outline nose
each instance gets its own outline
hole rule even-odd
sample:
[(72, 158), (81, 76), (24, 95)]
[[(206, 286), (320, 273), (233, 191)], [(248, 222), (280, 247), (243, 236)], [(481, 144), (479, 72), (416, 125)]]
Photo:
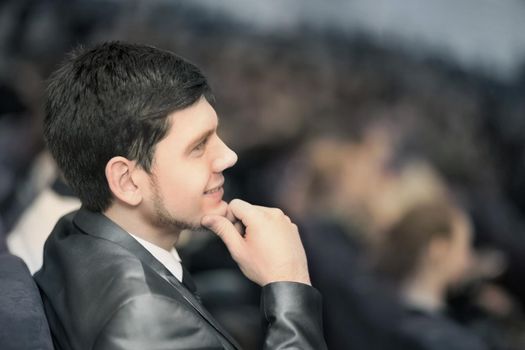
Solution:
[(232, 150), (219, 138), (218, 148), (219, 152), (217, 153), (217, 157), (213, 160), (212, 167), (213, 171), (219, 173), (235, 165), (238, 159), (237, 154)]

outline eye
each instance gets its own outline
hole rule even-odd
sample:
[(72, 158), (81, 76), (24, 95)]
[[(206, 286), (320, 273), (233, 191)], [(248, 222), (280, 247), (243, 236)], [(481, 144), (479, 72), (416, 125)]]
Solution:
[(193, 148), (193, 151), (203, 151), (205, 148), (209, 138), (208, 137), (203, 140), (197, 145)]

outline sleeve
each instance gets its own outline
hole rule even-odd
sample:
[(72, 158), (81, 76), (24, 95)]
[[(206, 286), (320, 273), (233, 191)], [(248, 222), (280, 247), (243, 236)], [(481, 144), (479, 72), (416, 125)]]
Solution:
[(267, 325), (264, 347), (265, 350), (298, 349), (313, 349), (317, 350), (328, 349), (323, 336), (322, 321), (322, 313), (321, 296), (319, 292), (314, 288), (305, 284), (292, 282), (276, 282), (264, 286), (262, 290), (261, 301), (261, 306)]
[(133, 298), (120, 307), (106, 324), (102, 328), (93, 346), (92, 350), (135, 350), (186, 349), (193, 348), (206, 349), (223, 349), (219, 341), (210, 330), (208, 325), (197, 315), (188, 309), (168, 298), (156, 295), (144, 295)]

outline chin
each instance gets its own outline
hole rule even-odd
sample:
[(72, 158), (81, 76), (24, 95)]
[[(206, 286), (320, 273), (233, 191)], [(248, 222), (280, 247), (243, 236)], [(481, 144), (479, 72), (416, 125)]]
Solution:
[(226, 202), (222, 201), (221, 203), (212, 208), (208, 208), (204, 210), (203, 211), (198, 220), (199, 221), (195, 223), (195, 227), (191, 230), (197, 231), (202, 230), (207, 231), (208, 229), (200, 225), (201, 218), (207, 215), (218, 215), (226, 217), (226, 216), (228, 205)]
[(222, 201), (212, 208), (208, 208), (204, 210), (203, 216), (208, 215), (215, 215), (226, 216), (227, 211), (228, 207), (228, 203), (224, 202), (226, 201)]

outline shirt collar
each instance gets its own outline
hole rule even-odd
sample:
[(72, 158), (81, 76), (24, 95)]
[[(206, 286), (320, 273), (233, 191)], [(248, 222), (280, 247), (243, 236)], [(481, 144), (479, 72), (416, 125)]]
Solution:
[(157, 259), (160, 263), (164, 265), (168, 271), (174, 275), (178, 280), (182, 282), (182, 278), (183, 272), (181, 263), (181, 259), (178, 253), (174, 247), (169, 251), (162, 248), (152, 243), (130, 233), (129, 234)]

